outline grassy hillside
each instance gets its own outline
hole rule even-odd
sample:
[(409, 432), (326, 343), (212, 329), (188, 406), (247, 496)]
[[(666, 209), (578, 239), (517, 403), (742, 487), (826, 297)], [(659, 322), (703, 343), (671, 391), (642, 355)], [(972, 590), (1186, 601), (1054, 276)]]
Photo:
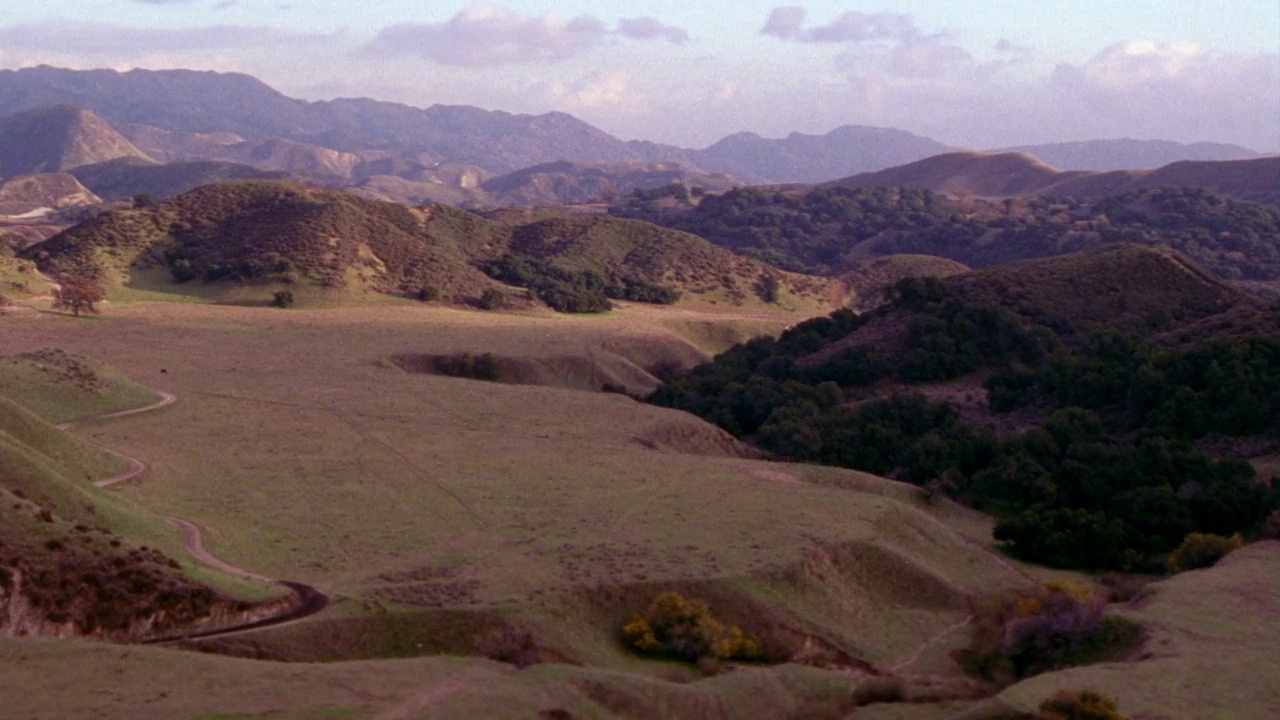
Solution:
[[(68, 637), (85, 636), (125, 640), (168, 634), (185, 627), (220, 623), (251, 610), (251, 604), (226, 596), (185, 575), (180, 564), (155, 546), (157, 541), (171, 553), (176, 549), (170, 532), (159, 518), (139, 510), (90, 484), (127, 469), (122, 458), (51, 423), (140, 406), (156, 396), (96, 364), (54, 350), (0, 357), (0, 534), (0, 636), (53, 635)], [(32, 400), (39, 415), (14, 400)]]
[(30, 352), (0, 357), (0, 395), (12, 400), (50, 423), (59, 424), (82, 418), (143, 406), (160, 398), (155, 392), (128, 379), (117, 371), (85, 357), (66, 353), (56, 349), (43, 349)]
[[(919, 489), (848, 470), (752, 460), (729, 455), (716, 446), (665, 448), (662, 438), (690, 438), (707, 424), (614, 395), (406, 374), (381, 361), (398, 353), (488, 352), (526, 358), (587, 357), (608, 347), (643, 364), (633, 351), (687, 342), (669, 328), (674, 315), (688, 324), (717, 316), (633, 306), (606, 317), (484, 315), (431, 307), (349, 308), (310, 313), (279, 313), (264, 309), (142, 304), (117, 308), (112, 323), (77, 324), (59, 317), (0, 336), (0, 349), (57, 339), (73, 349), (90, 349), (149, 383), (159, 378), (183, 400), (164, 411), (165, 423), (101, 427), (96, 436), (151, 462), (148, 479), (122, 488), (125, 498), (149, 509), (196, 519), (215, 553), (259, 571), (284, 574), (321, 584), (340, 597), (331, 611), (306, 623), (205, 643), (204, 648), (256, 657), (328, 661), (288, 664), (163, 649), (0, 639), (0, 655), (14, 666), (0, 681), (13, 713), (53, 718), (220, 717), (644, 718), (952, 718), (974, 707), (982, 688), (961, 677), (947, 653), (965, 644), (968, 598), (991, 591), (1026, 587), (1045, 571), (992, 555), (982, 539), (992, 521), (946, 502), (925, 503)], [(1154, 634), (1143, 658), (1050, 674), (1010, 687), (998, 700), (1002, 707), (1029, 708), (1061, 685), (1096, 684), (1136, 713), (1169, 713), (1167, 679), (1188, 671), (1206, 679), (1186, 688), (1224, 716), (1258, 717), (1270, 702), (1266, 639), (1236, 640), (1264, 625), (1274, 559), (1248, 548), (1216, 568), (1156, 583), (1154, 601), (1130, 612)], [(707, 600), (721, 617), (798, 652), (790, 664), (742, 667), (709, 677), (687, 664), (639, 658), (618, 645), (616, 628), (664, 588)], [(493, 651), (486, 638), (503, 629), (532, 636), (544, 662), (522, 669), (476, 656)], [(866, 681), (866, 662), (904, 678), (906, 701), (854, 707), (854, 691)], [(1209, 661), (1240, 652), (1231, 683), (1213, 681)], [(1235, 625), (1227, 629), (1210, 607), (1227, 607)]]
[[(498, 290), (517, 300), (524, 294), (502, 289), (479, 269), (487, 261), (512, 252), (545, 259), (563, 268), (593, 271), (610, 280), (630, 278), (675, 288), (697, 299), (734, 304), (758, 302), (752, 285), (776, 273), (758, 261), (737, 257), (697, 237), (638, 222), (611, 218), (537, 217), (506, 216), (496, 222), (440, 205), (417, 209), (343, 193), (272, 182), (240, 181), (206, 186), (150, 207), (104, 213), (22, 252), (52, 273), (82, 273), (101, 278), (110, 286), (208, 297), (238, 298), (255, 291), (265, 300), (275, 288), (286, 287), (308, 300), (335, 302), (374, 294), (416, 296), (422, 291), (447, 302), (472, 302), (486, 290)], [(837, 300), (837, 288), (829, 281), (778, 274), (776, 301), (793, 310), (828, 307)]]
[(1280, 280), (1280, 250), (1273, 239), (1280, 233), (1280, 208), (1228, 199), (1202, 189), (1165, 187), (1127, 191), (1099, 198), (1021, 198), (996, 201), (944, 196), (926, 190), (842, 187), (838, 184), (813, 188), (743, 188), (695, 199), (681, 188), (637, 193), (611, 212), (702, 235), (718, 245), (794, 270), (834, 275), (851, 263), (899, 253), (942, 256), (976, 268), (1022, 259), (1059, 255), (1102, 244), (1124, 242), (1171, 246), (1226, 280)]

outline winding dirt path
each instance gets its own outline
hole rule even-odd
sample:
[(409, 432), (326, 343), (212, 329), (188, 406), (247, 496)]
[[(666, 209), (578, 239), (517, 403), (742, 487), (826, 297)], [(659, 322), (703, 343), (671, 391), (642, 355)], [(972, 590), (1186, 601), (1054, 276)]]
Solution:
[[(164, 519), (182, 532), (185, 548), (190, 556), (202, 565), (239, 578), (285, 586), (297, 596), (298, 602), (295, 606), (276, 615), (250, 622), (208, 631), (148, 640), (143, 643), (150, 644), (180, 640), (209, 638), (288, 623), (319, 613), (329, 605), (330, 599), (327, 594), (312, 586), (300, 582), (270, 578), (225, 562), (208, 552), (204, 546), (200, 528), (189, 520), (168, 516)], [(58, 429), (65, 431), (88, 424), (135, 415), (160, 409), (174, 403), (177, 397), (170, 393), (159, 391), (161, 399), (146, 406), (89, 417), (57, 425)], [(92, 482), (96, 487), (105, 488), (130, 480), (142, 474), (148, 468), (142, 460), (86, 438), (87, 441), (123, 460), (127, 466), (125, 470), (108, 477)]]

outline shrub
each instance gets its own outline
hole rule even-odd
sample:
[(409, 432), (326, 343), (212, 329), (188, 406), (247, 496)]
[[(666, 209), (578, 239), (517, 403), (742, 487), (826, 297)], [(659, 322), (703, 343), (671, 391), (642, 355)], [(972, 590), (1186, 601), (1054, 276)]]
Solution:
[(280, 290), (275, 292), (273, 296), (272, 305), (279, 308), (289, 308), (293, 306), (295, 302), (295, 298), (293, 292), (289, 290)]
[(426, 302), (437, 300), (440, 295), (440, 291), (435, 286), (429, 285), (424, 285), (415, 293), (414, 297), (419, 301)]
[(1169, 568), (1176, 572), (1211, 567), (1223, 557), (1243, 545), (1243, 537), (1238, 533), (1228, 538), (1212, 534), (1190, 533), (1169, 558)]
[(501, 662), (512, 664), (519, 668), (525, 668), (540, 662), (538, 647), (534, 636), (526, 630), (510, 627), (505, 627), (493, 631), (477, 643), (477, 649), (488, 658)]
[(956, 658), (966, 672), (995, 682), (1010, 682), (1049, 670), (1100, 661), (1131, 645), (1141, 637), (1141, 629), (1129, 621), (1106, 615), (1106, 600), (1090, 586), (1066, 582), (1052, 582), (1034, 590), (997, 597), (977, 607), (974, 612), (974, 632), (970, 647), (957, 653)]
[(860, 683), (853, 692), (852, 699), (857, 706), (862, 706), (880, 703), (888, 703), (901, 702), (905, 696), (906, 684), (902, 678), (890, 676), (868, 678)]
[(506, 303), (506, 298), (505, 294), (498, 290), (490, 287), (483, 292), (478, 301), (478, 306), (483, 309), (488, 310), (495, 310), (504, 307)]
[(501, 368), (498, 358), (490, 353), (475, 355), (467, 353), (436, 357), (432, 360), (433, 367), (440, 373), (449, 376), (488, 381), (498, 381), (501, 377)]
[(764, 653), (761, 641), (736, 627), (725, 625), (714, 617), (706, 603), (699, 600), (689, 600), (674, 592), (664, 592), (653, 601), (644, 613), (637, 615), (621, 629), (623, 639), (631, 646), (644, 653), (669, 656), (691, 661), (707, 658), (714, 660), (760, 660)]
[(1094, 691), (1086, 689), (1077, 691), (1061, 690), (1041, 703), (1039, 707), (1043, 720), (1127, 720), (1126, 716), (1120, 715), (1117, 704), (1113, 699)]
[(771, 273), (768, 273), (761, 276), (756, 283), (755, 289), (758, 296), (763, 302), (772, 304), (779, 301), (781, 284), (777, 276)]

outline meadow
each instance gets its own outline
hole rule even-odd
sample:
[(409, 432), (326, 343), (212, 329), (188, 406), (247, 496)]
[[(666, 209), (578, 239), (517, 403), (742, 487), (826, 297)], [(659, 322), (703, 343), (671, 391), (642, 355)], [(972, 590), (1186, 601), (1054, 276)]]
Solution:
[[(0, 356), (53, 346), (100, 360), (141, 386), (174, 393), (178, 402), (159, 411), (78, 428), (76, 433), (147, 462), (148, 473), (112, 489), (120, 501), (145, 517), (178, 516), (196, 523), (215, 556), (262, 575), (311, 583), (336, 599), (330, 609), (306, 622), (194, 644), (241, 658), (171, 649), (43, 640), (0, 640), (0, 692), (12, 717), (345, 718), (553, 717), (847, 717), (849, 695), (872, 668), (895, 668), (928, 703), (859, 708), (857, 717), (936, 717), (1026, 705), (1034, 693), (1017, 691), (980, 705), (946, 652), (963, 644), (968, 597), (1064, 576), (1001, 557), (990, 544), (991, 519), (945, 501), (928, 502), (917, 488), (849, 470), (769, 462), (692, 415), (639, 403), (623, 394), (594, 392), (606, 378), (630, 382), (639, 393), (657, 384), (649, 371), (662, 360), (687, 364), (760, 332), (776, 332), (802, 318), (778, 311), (629, 305), (601, 316), (482, 312), (418, 305), (291, 310), (170, 303), (122, 303), (88, 319), (23, 308), (0, 317)], [(797, 649), (802, 662), (742, 669), (705, 679), (688, 665), (640, 658), (621, 647), (619, 625), (665, 588), (704, 598), (727, 620)], [(406, 372), (393, 357), (467, 352), (521, 359), (540, 385), (496, 383)], [(480, 657), (483, 633), (504, 628), (527, 630), (552, 662), (521, 670)], [(1172, 636), (1197, 620), (1156, 604), (1141, 612), (1158, 618)], [(1174, 668), (1198, 652), (1189, 640), (1169, 647)], [(1123, 667), (1093, 678), (1115, 690), (1130, 673)], [(175, 531), (154, 543), (176, 557), (182, 545)], [(1193, 690), (1229, 699), (1227, 691), (1196, 685)], [(1275, 650), (1260, 639), (1257, 654)]]

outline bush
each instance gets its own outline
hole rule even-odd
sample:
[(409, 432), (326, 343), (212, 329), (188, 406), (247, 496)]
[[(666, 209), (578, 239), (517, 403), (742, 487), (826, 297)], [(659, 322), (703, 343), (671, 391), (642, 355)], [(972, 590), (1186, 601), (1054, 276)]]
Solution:
[(518, 668), (525, 668), (540, 662), (539, 651), (534, 636), (526, 630), (510, 627), (506, 627), (492, 631), (477, 643), (477, 649), (489, 659), (514, 665)]
[(433, 366), (437, 372), (448, 376), (489, 381), (498, 381), (501, 377), (501, 368), (497, 357), (489, 353), (474, 355), (466, 353), (438, 357), (433, 358)]
[(504, 293), (494, 288), (489, 288), (483, 292), (478, 301), (478, 306), (483, 309), (488, 310), (495, 310), (504, 307), (506, 303), (506, 297)]
[(668, 656), (690, 661), (703, 659), (720, 660), (757, 660), (763, 658), (764, 650), (760, 641), (737, 627), (725, 625), (715, 618), (705, 602), (698, 600), (689, 600), (674, 592), (664, 592), (657, 597), (643, 614), (638, 614), (621, 629), (622, 637), (630, 646), (644, 653)]
[(418, 300), (424, 302), (428, 302), (436, 300), (440, 297), (440, 291), (435, 286), (429, 285), (424, 285), (415, 293), (414, 297)]
[(291, 290), (280, 290), (275, 292), (273, 296), (272, 305), (279, 308), (291, 308), (295, 303), (295, 297)]
[(891, 703), (903, 701), (906, 689), (906, 683), (902, 678), (890, 676), (872, 677), (861, 682), (853, 692), (852, 699), (857, 706), (862, 706), (880, 703)]
[(1140, 627), (1120, 618), (1106, 616), (1106, 600), (1090, 586), (1066, 582), (1052, 582), (1032, 591), (998, 597), (983, 604), (974, 610), (974, 632), (970, 647), (957, 653), (956, 658), (966, 672), (992, 681), (1008, 683), (1049, 670), (1100, 661), (1127, 647), (1141, 637)]
[(1243, 537), (1238, 533), (1228, 538), (1212, 534), (1190, 533), (1169, 558), (1169, 569), (1177, 572), (1210, 567), (1217, 563), (1220, 559), (1243, 545)]
[(1094, 691), (1086, 689), (1077, 691), (1061, 690), (1038, 706), (1044, 720), (1129, 720), (1118, 712), (1117, 704), (1113, 699)]

